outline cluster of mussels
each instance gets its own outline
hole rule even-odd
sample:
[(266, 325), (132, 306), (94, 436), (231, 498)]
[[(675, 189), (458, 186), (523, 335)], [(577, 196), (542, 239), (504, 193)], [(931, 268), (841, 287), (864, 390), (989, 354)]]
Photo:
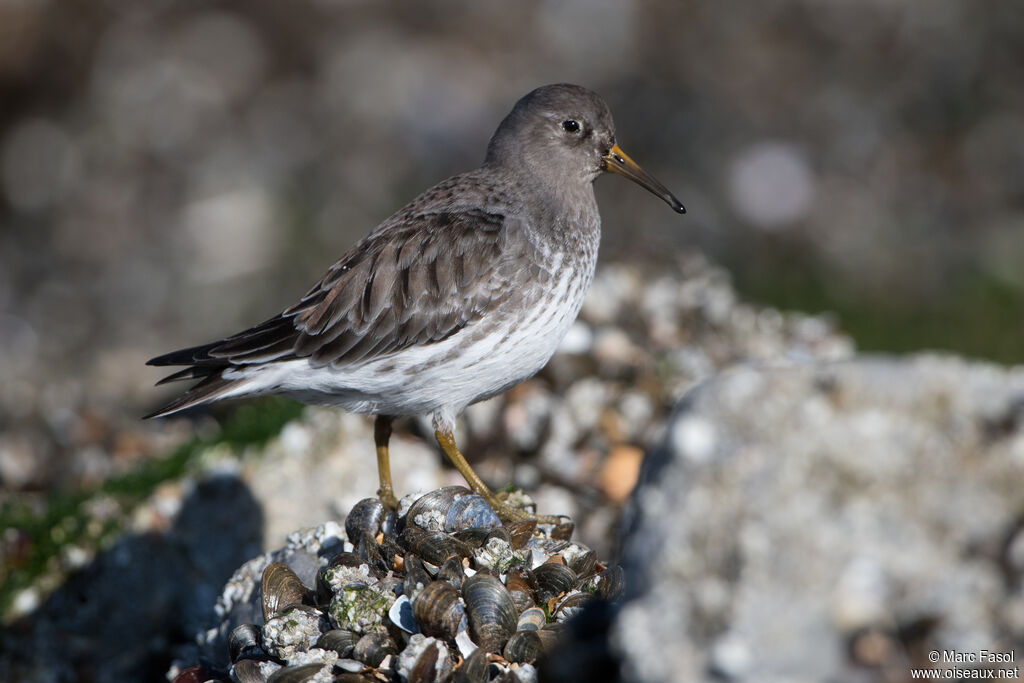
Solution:
[(361, 500), (346, 518), (345, 529), (349, 542), (318, 571), (315, 588), (308, 588), (285, 563), (275, 562), (262, 573), (261, 596), (264, 625), (244, 624), (231, 631), (229, 642), (233, 678), (241, 683), (296, 683), (302, 681), (432, 681), (529, 683), (536, 680), (535, 661), (556, 644), (565, 621), (592, 599), (615, 599), (624, 588), (621, 567), (601, 565), (594, 552), (570, 540), (573, 524), (545, 525), (531, 521), (503, 524), (483, 498), (457, 485), (403, 499), (397, 512), (388, 512), (376, 497)]

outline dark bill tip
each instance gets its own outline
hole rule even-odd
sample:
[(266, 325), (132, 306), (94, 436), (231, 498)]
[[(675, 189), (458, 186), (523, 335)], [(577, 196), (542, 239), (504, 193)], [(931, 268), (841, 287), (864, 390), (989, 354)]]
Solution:
[(666, 202), (676, 212), (680, 214), (686, 213), (685, 207), (663, 184), (637, 164), (616, 145), (603, 157), (605, 171), (618, 174), (629, 179), (643, 187)]

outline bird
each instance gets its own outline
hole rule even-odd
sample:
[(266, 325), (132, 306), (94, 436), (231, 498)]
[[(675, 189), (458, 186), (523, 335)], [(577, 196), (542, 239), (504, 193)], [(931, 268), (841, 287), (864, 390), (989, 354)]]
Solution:
[(575, 84), (562, 83), (538, 87), (518, 100), (491, 137), (481, 167), (446, 179), (421, 194), (359, 240), (292, 306), (257, 325), (220, 340), (167, 353), (147, 361), (150, 366), (186, 366), (157, 382), (200, 380), (179, 397), (145, 418), (160, 417), (219, 400), (272, 394), (375, 416), (374, 433), (379, 479), (378, 498), (391, 509), (397, 506), (390, 470), (389, 445), (395, 417), (429, 415), (439, 447), (475, 493), (485, 498), (502, 520), (554, 522), (560, 518), (529, 513), (500, 499), (476, 474), (458, 448), (453, 434), (456, 418), (471, 404), (498, 395), (535, 374), (545, 366), (578, 314), (595, 272), (601, 229), (593, 182), (604, 173), (619, 174), (647, 189), (681, 215), (685, 206), (658, 180), (632, 160), (617, 144), (611, 111), (599, 94)]

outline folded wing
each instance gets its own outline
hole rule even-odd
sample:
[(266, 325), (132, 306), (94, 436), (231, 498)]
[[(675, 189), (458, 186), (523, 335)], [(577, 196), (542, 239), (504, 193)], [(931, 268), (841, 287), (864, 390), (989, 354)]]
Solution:
[(160, 382), (200, 379), (185, 395), (148, 417), (163, 415), (223, 397), (237, 380), (222, 377), (226, 369), (307, 358), (315, 367), (330, 366), (341, 369), (416, 346), (439, 342), (481, 318), (508, 289), (499, 269), (507, 235), (504, 215), (478, 210), (442, 211), (409, 215), (367, 236), (340, 259), (298, 303), (263, 323), (218, 341), (165, 354), (147, 362), (156, 366), (188, 365)]

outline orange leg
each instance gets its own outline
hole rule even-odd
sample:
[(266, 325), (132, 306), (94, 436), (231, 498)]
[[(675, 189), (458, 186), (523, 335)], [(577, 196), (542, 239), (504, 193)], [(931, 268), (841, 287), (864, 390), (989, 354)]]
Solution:
[(379, 415), (375, 418), (374, 431), (380, 486), (377, 495), (387, 508), (396, 509), (399, 503), (394, 494), (390, 471), (389, 452), (389, 442), (392, 431), (392, 417)]
[(545, 524), (558, 524), (565, 520), (556, 516), (544, 516), (531, 514), (519, 508), (513, 507), (504, 502), (489, 489), (474, 471), (458, 449), (451, 431), (436, 430), (434, 435), (441, 448), (450, 461), (465, 479), (469, 486), (474, 492), (487, 500), (500, 519), (512, 522), (530, 520)]

